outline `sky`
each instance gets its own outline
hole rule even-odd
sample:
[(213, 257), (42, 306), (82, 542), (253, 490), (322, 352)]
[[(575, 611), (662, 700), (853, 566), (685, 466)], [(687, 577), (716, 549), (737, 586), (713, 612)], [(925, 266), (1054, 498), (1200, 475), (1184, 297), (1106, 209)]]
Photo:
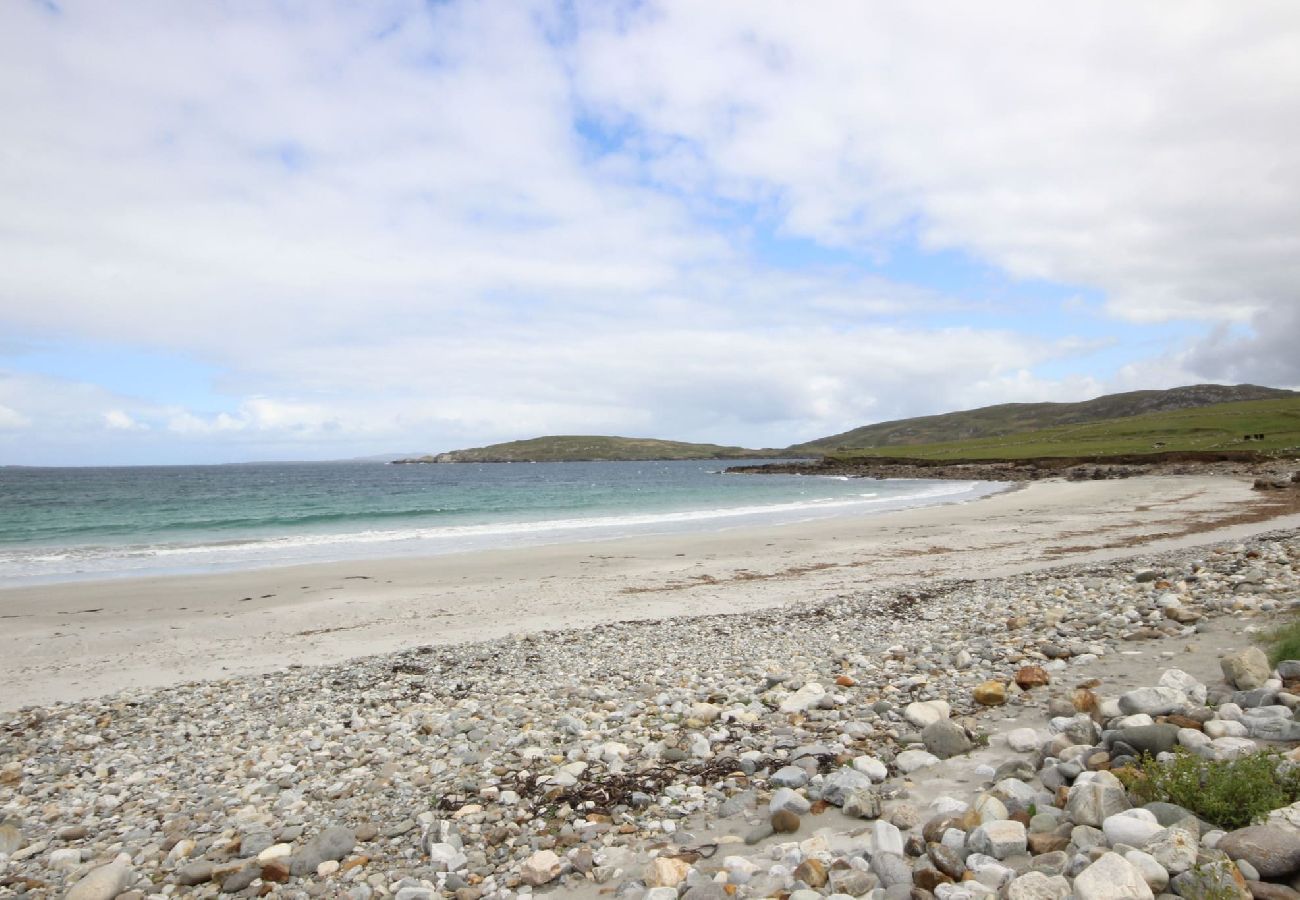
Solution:
[(1079, 400), (1109, 392), (1211, 382), (1300, 387), (1300, 3), (1274, 2), (820, 2), (429, 2), (12, 0), (0, 15), (0, 464), (143, 464), (339, 458), (438, 451), (545, 434), (608, 433), (778, 448), (873, 422), (1006, 402)]

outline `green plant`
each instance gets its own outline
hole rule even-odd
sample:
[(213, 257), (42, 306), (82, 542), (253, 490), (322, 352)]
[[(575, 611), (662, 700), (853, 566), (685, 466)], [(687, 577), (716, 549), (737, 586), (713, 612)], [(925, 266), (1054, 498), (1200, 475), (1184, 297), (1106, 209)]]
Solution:
[(1157, 801), (1174, 803), (1227, 830), (1244, 827), (1260, 819), (1273, 809), (1286, 806), (1300, 799), (1300, 771), (1291, 765), (1283, 766), (1284, 758), (1273, 750), (1243, 756), (1233, 760), (1208, 760), (1180, 750), (1170, 762), (1163, 763), (1145, 755), (1136, 766), (1115, 772), (1134, 798), (1142, 803)]
[(1258, 640), (1267, 650), (1270, 662), (1274, 665), (1284, 660), (1293, 659), (1300, 659), (1300, 617), (1293, 617), (1291, 620), (1262, 635)]

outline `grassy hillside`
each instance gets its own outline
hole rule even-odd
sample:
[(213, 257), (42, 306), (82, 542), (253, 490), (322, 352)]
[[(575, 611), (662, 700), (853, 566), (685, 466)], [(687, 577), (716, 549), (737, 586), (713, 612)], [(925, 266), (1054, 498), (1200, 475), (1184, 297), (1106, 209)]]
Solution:
[(795, 446), (790, 450), (837, 455), (849, 449), (914, 446), (960, 441), (1156, 413), (1189, 409), (1230, 402), (1300, 397), (1294, 392), (1251, 385), (1195, 385), (1159, 391), (1140, 391), (1109, 395), (1077, 403), (1002, 404), (978, 409), (874, 424)]
[(739, 447), (648, 439), (607, 436), (548, 436), (450, 452), (437, 455), (395, 460), (400, 463), (507, 462), (608, 461), (772, 458), (786, 456), (785, 451), (748, 449)]
[[(1022, 459), (1040, 457), (1087, 457), (1161, 453), (1242, 451), (1300, 457), (1300, 394), (1283, 399), (1236, 402), (1028, 431), (1014, 434), (836, 452), (828, 455), (835, 459), (900, 458), (946, 460)], [(1245, 439), (1246, 435), (1264, 435), (1263, 439)]]

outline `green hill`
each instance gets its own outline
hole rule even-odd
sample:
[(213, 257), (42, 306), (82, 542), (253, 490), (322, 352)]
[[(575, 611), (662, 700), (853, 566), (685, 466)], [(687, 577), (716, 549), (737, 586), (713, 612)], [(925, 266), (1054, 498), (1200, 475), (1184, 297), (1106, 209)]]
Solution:
[(1295, 392), (1252, 385), (1196, 385), (1164, 390), (1140, 391), (1108, 395), (1077, 403), (1030, 403), (1004, 404), (957, 412), (878, 423), (791, 447), (790, 451), (841, 456), (844, 451), (869, 448), (897, 448), (968, 440), (1156, 413), (1198, 408), (1222, 403), (1300, 397)]
[(770, 449), (756, 450), (730, 446), (611, 436), (562, 435), (541, 437), (449, 452), (435, 455), (395, 460), (396, 463), (523, 462), (592, 461), (635, 461), (713, 459), (787, 458), (788, 452)]
[(830, 460), (909, 459), (942, 461), (1047, 458), (1087, 458), (1138, 455), (1190, 453), (1200, 454), (1239, 453), (1300, 457), (1300, 395), (1292, 393), (1282, 399), (1239, 401), (1093, 422), (961, 440), (845, 450), (828, 454)]

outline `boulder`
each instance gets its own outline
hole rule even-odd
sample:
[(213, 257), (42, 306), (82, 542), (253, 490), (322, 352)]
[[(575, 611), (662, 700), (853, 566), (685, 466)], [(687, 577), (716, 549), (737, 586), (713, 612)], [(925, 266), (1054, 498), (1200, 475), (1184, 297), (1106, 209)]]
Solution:
[(1020, 822), (1012, 820), (990, 821), (977, 827), (970, 833), (968, 844), (971, 850), (1002, 860), (1012, 855), (1025, 853), (1027, 848), (1027, 833), (1024, 825)]
[(1072, 893), (1069, 881), (1061, 875), (1050, 876), (1038, 871), (1031, 871), (1015, 879), (1006, 888), (1006, 900), (1070, 900)]
[(848, 797), (853, 791), (861, 789), (868, 789), (873, 785), (869, 776), (851, 767), (845, 766), (827, 776), (822, 786), (821, 798), (828, 803), (838, 807), (843, 806)]
[(782, 713), (793, 713), (804, 712), (818, 705), (826, 694), (825, 688), (818, 682), (810, 682), (786, 697), (781, 702), (779, 708)]
[(1022, 690), (1028, 690), (1036, 687), (1048, 685), (1050, 681), (1050, 677), (1046, 670), (1038, 666), (1024, 666), (1017, 670), (1014, 677), (1015, 682)]
[(1102, 822), (1102, 830), (1111, 845), (1124, 844), (1140, 849), (1164, 830), (1152, 813), (1142, 809), (1130, 809), (1108, 817)]
[(1219, 842), (1217, 847), (1234, 859), (1244, 859), (1252, 865), (1264, 879), (1272, 879), (1288, 877), (1300, 870), (1300, 833), (1270, 825), (1254, 825), (1228, 833)]
[(971, 751), (973, 744), (963, 727), (946, 719), (932, 722), (924, 728), (921, 736), (927, 750), (941, 759), (946, 759)]
[(1250, 647), (1224, 657), (1221, 661), (1221, 669), (1226, 681), (1239, 690), (1251, 690), (1262, 686), (1271, 677), (1271, 667), (1265, 653), (1259, 647)]
[(1142, 687), (1119, 696), (1119, 704), (1121, 712), (1126, 715), (1145, 713), (1152, 716), (1180, 712), (1190, 706), (1186, 696), (1181, 690), (1170, 687)]
[(1131, 805), (1123, 788), (1099, 782), (1088, 782), (1080, 784), (1076, 784), (1069, 789), (1065, 811), (1068, 818), (1076, 824), (1100, 827), (1107, 818), (1129, 809)]
[(1074, 884), (1074, 893), (1078, 900), (1154, 900), (1154, 895), (1139, 870), (1117, 853), (1107, 852), (1077, 875)]

